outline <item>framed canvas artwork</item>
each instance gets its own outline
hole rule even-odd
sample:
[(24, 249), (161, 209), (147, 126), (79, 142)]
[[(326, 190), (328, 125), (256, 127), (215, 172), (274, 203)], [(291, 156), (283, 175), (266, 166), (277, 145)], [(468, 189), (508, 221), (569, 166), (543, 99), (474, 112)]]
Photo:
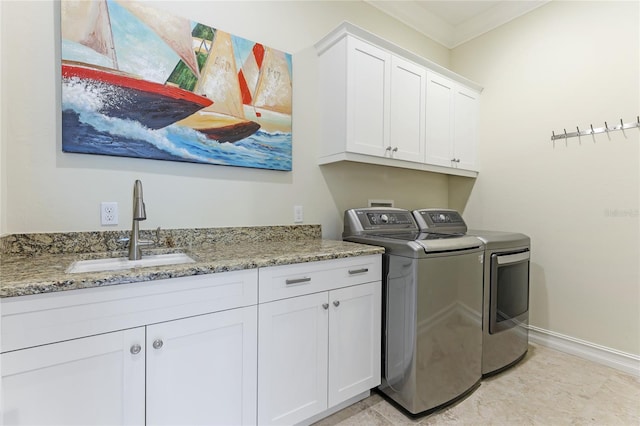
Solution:
[(290, 171), (292, 162), (292, 59), (290, 54), (151, 7), (142, 2), (109, 0), (63, 0), (61, 4), (62, 150), (66, 152), (108, 155)]

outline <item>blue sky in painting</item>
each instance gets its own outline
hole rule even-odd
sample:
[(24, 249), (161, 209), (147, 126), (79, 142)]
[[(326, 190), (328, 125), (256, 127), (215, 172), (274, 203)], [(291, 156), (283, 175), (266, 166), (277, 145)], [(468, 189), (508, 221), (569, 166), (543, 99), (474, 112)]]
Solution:
[[(246, 59), (251, 52), (255, 42), (236, 36), (232, 35), (232, 41), (234, 50), (234, 54), (238, 70), (242, 67)], [(285, 53), (289, 71), (289, 75), (292, 75), (292, 64), (291, 55)]]
[(108, 1), (113, 36), (117, 54), (119, 66), (121, 70), (142, 76), (144, 79), (164, 84), (180, 58), (155, 32), (145, 25), (114, 1)]

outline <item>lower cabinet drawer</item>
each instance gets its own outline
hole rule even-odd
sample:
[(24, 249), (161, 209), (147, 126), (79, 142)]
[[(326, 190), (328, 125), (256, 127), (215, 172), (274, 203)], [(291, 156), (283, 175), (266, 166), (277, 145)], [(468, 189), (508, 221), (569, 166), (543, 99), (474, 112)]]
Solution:
[(9, 351), (97, 334), (136, 327), (144, 325), (257, 304), (257, 269), (246, 270), (136, 283), (92, 288), (2, 299), (2, 345), (1, 352)]
[(258, 293), (259, 303), (261, 303), (308, 294), (354, 285), (381, 280), (382, 268), (381, 255), (364, 256), (279, 266), (260, 268), (258, 277), (259, 285)]

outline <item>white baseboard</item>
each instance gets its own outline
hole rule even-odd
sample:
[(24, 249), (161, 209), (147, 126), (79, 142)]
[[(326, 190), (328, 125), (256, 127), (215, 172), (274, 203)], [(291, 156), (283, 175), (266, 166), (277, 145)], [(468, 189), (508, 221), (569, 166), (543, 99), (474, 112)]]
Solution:
[(640, 356), (627, 353), (561, 334), (534, 326), (529, 325), (529, 340), (533, 343), (539, 344), (559, 351), (567, 353), (611, 367), (640, 378)]

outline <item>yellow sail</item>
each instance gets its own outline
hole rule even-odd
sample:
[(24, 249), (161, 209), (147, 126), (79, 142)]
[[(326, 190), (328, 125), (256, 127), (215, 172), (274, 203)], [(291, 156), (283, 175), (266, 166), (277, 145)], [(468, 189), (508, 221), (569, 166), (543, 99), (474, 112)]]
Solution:
[(292, 111), (292, 84), (287, 61), (284, 52), (266, 47), (264, 62), (261, 69), (258, 84), (254, 98), (253, 106), (264, 109), (290, 115)]
[(203, 111), (215, 112), (229, 115), (240, 118), (244, 118), (244, 113), (231, 37), (230, 34), (217, 29), (211, 51), (202, 69), (200, 78), (195, 88), (194, 92), (204, 95), (215, 103), (207, 108)]
[(72, 1), (66, 0), (61, 2), (61, 22), (62, 38), (68, 40), (81, 44), (111, 59), (113, 63), (114, 68), (117, 68), (117, 62), (106, 1), (92, 1), (80, 0)]
[(166, 13), (162, 11), (142, 4), (138, 2), (125, 1), (117, 2), (154, 31), (176, 53), (191, 70), (197, 78), (200, 75), (196, 57), (192, 46), (193, 42), (191, 34), (191, 25), (190, 20)]

